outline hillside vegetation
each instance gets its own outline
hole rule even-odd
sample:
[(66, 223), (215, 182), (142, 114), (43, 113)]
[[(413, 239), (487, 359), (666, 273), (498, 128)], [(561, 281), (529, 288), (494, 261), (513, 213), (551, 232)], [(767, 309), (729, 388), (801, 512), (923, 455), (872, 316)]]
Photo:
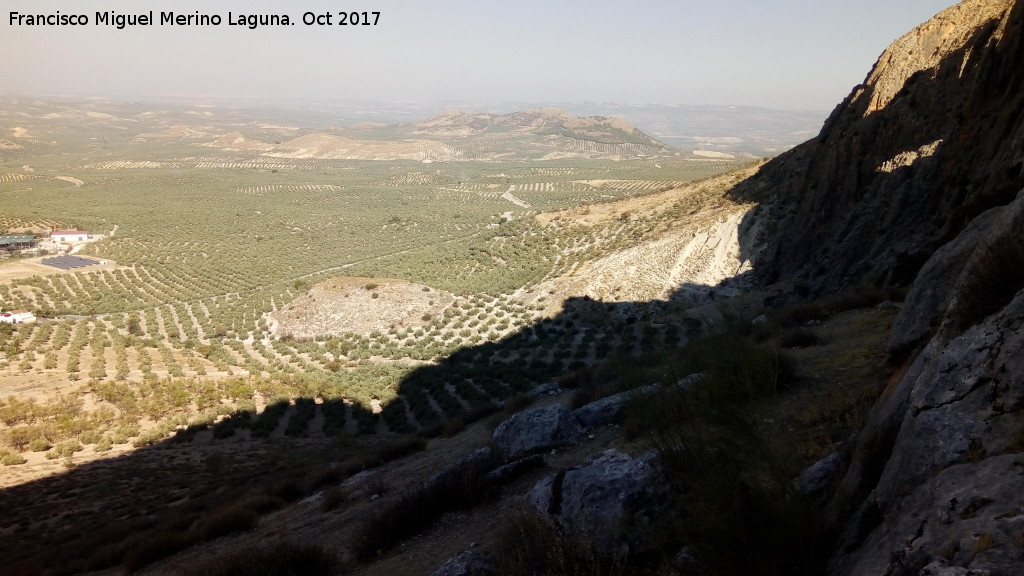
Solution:
[[(107, 102), (50, 102), (11, 100), (4, 122), (22, 148), (3, 159), (4, 228), (44, 233), (55, 228), (80, 228), (105, 237), (77, 251), (105, 264), (64, 273), (38, 264), (38, 257), (0, 263), (0, 307), (33, 311), (41, 322), (2, 329), (6, 376), (0, 392), (1, 429), (9, 450), (27, 457), (27, 464), (3, 475), (5, 485), (183, 432), (194, 434), (238, 411), (261, 412), (274, 401), (314, 398), (341, 406), (332, 429), (368, 433), (433, 429), (449, 417), (496, 402), (541, 379), (590, 363), (620, 346), (652, 346), (680, 335), (663, 327), (631, 337), (615, 326), (574, 319), (528, 328), (560, 309), (564, 298), (614, 292), (603, 279), (583, 287), (571, 274), (585, 263), (658, 240), (725, 183), (710, 180), (691, 190), (684, 183), (738, 167), (738, 163), (697, 161), (671, 151), (619, 121), (575, 119), (553, 109), (500, 116), (449, 114), (415, 124), (340, 130), (383, 147), (409, 145), (400, 135), (457, 124), (477, 126), (458, 140), (507, 147), (500, 160), (432, 164), (419, 160), (344, 160), (335, 155), (285, 159), (257, 142), (321, 141), (323, 133), (256, 113), (203, 108), (151, 108)], [(418, 366), (436, 363), (466, 346), (490, 344), (494, 350), (477, 354), (495, 380), (472, 378), (451, 389), (427, 382), (399, 391), (397, 383)], [(661, 190), (675, 202), (653, 212), (620, 207), (616, 218), (594, 225), (534, 220), (542, 212), (641, 196)], [(606, 146), (657, 147), (656, 160), (618, 150), (617, 161), (580, 159), (532, 161), (531, 146), (546, 146), (552, 132)], [(661, 277), (642, 293), (632, 290), (607, 299), (610, 306), (633, 297), (669, 297), (675, 277)], [(555, 347), (536, 348), (534, 339), (550, 341)], [(671, 258), (672, 245), (652, 251)], [(86, 439), (72, 451), (59, 447)]]

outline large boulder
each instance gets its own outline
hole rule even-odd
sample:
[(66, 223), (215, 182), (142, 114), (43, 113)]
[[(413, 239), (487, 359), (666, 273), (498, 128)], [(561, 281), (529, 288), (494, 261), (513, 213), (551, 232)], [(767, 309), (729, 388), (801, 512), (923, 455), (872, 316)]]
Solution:
[(483, 476), (499, 465), (501, 458), (489, 447), (482, 447), (471, 452), (461, 458), (458, 462), (434, 475), (424, 484), (428, 486), (440, 486)]
[[(661, 389), (662, 385), (655, 383), (611, 395), (589, 403), (575, 410), (573, 414), (583, 427), (587, 428), (600, 426), (621, 421), (626, 407), (633, 399), (651, 395)], [(689, 375), (677, 381), (676, 386), (682, 389), (686, 389), (703, 379), (706, 374), (702, 372)]]
[(467, 551), (450, 559), (431, 575), (434, 576), (493, 576), (498, 573), (494, 563), (490, 557), (474, 551)]
[(835, 480), (840, 470), (842, 463), (841, 457), (838, 453), (834, 452), (818, 461), (809, 467), (794, 480), (794, 487), (797, 492), (803, 494), (808, 495), (820, 492)]
[(570, 410), (560, 403), (547, 406), (527, 409), (512, 416), (497, 426), (492, 437), (492, 442), (507, 460), (515, 460), (532, 452), (576, 444), (581, 437), (582, 429)]
[(530, 398), (536, 399), (549, 396), (556, 396), (565, 391), (556, 383), (552, 382), (538, 386), (527, 393)]
[(626, 406), (634, 396), (630, 390), (605, 397), (589, 403), (573, 411), (573, 415), (583, 427), (588, 428), (602, 426), (607, 424), (620, 422), (623, 417), (623, 413)]
[(561, 529), (578, 536), (585, 536), (597, 554), (606, 557), (620, 557), (647, 549), (651, 545), (644, 537), (656, 514), (666, 509), (667, 484), (657, 454), (649, 453), (636, 457), (611, 448), (586, 464), (561, 471), (538, 482), (528, 496), (529, 502), (550, 522)]
[(658, 389), (658, 385), (650, 385), (633, 390), (629, 390), (608, 396), (589, 403), (573, 411), (573, 414), (583, 427), (587, 428), (600, 426), (621, 421), (626, 407), (633, 398), (653, 393)]

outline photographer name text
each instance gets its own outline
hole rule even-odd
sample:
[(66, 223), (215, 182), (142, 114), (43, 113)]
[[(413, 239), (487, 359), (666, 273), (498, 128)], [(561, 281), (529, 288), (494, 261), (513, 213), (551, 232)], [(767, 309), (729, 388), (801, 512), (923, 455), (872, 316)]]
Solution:
[(91, 16), (87, 14), (67, 14), (60, 12), (41, 14), (10, 11), (8, 25), (28, 27), (101, 26), (121, 30), (131, 28), (158, 26), (187, 27), (205, 27), (228, 26), (256, 29), (262, 27), (274, 27), (300, 25), (311, 26), (377, 26), (382, 12), (354, 11), (335, 11), (304, 12), (299, 18), (286, 14), (245, 14), (230, 12), (225, 14), (193, 12), (187, 13), (168, 11), (153, 11), (131, 14), (125, 14), (112, 11), (96, 12)]

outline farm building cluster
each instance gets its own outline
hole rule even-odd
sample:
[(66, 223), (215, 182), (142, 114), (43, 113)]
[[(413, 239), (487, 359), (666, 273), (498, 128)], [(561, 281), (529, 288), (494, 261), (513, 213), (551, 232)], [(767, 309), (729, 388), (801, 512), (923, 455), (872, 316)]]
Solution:
[(92, 237), (89, 232), (80, 230), (54, 230), (49, 234), (49, 238), (39, 238), (34, 234), (25, 232), (0, 234), (0, 254), (8, 254), (20, 251), (38, 249), (45, 251), (50, 250), (61, 250), (70, 245), (89, 241)]

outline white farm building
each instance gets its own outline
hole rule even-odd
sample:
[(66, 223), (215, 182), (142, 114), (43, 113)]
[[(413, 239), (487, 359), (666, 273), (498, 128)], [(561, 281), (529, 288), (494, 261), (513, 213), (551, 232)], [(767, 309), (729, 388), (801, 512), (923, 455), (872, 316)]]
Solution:
[(36, 317), (31, 312), (21, 311), (12, 311), (8, 312), (0, 313), (0, 322), (11, 324), (20, 324), (34, 322), (36, 321)]
[(83, 242), (88, 241), (89, 233), (85, 231), (75, 230), (60, 230), (51, 232), (51, 240), (58, 243)]

